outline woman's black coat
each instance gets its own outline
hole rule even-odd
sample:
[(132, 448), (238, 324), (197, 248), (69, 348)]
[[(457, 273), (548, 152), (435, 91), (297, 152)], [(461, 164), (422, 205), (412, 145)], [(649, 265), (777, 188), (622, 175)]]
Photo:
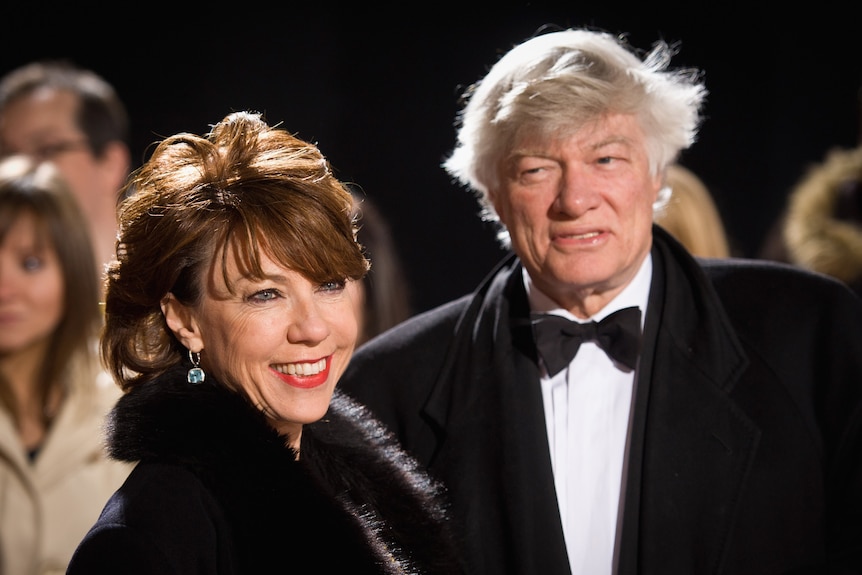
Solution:
[(109, 420), (109, 448), (113, 458), (139, 462), (128, 479), (107, 504), (99, 520), (79, 546), (67, 572), (71, 575), (100, 573), (183, 574), (285, 573), (303, 571), (345, 574), (458, 573), (443, 520), (445, 513), (437, 486), (429, 482), (364, 408), (336, 391), (326, 417), (303, 428), (300, 460), (249, 401), (209, 380), (196, 386), (185, 382), (185, 369), (177, 369), (152, 383), (132, 390), (120, 400)]

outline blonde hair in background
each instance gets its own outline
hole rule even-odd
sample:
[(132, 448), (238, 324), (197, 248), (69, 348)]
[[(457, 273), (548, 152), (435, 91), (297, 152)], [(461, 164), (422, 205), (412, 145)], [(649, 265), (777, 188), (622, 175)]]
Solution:
[(667, 168), (666, 185), (671, 191), (670, 200), (664, 208), (656, 213), (655, 222), (674, 236), (694, 256), (720, 258), (730, 256), (730, 245), (722, 219), (712, 196), (704, 183), (691, 171), (678, 164), (672, 164)]
[(827, 154), (822, 163), (812, 165), (807, 172), (791, 191), (788, 200), (783, 231), (783, 236), (790, 262), (805, 268), (832, 276), (846, 283), (857, 282), (862, 275), (862, 228), (857, 216), (849, 218), (848, 208), (840, 206), (842, 193), (848, 193), (845, 187), (855, 182), (862, 182), (862, 146), (851, 149), (833, 148)]

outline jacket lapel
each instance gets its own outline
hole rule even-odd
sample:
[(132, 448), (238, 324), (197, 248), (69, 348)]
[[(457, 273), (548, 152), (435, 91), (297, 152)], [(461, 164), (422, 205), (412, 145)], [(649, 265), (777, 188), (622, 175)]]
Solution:
[[(568, 573), (558, 568), (568, 565), (552, 475), (535, 347), (529, 325), (529, 310), (520, 266), (514, 256), (506, 259), (480, 288), (463, 314), (455, 334), (447, 365), (440, 375), (426, 406), (426, 414), (438, 423), (445, 435), (431, 468), (469, 467), (448, 465), (447, 461), (456, 458), (470, 458), (473, 472), (443, 479), (448, 483), (456, 483), (461, 505), (492, 512), (468, 517), (466, 530), (481, 533), (481, 544), (490, 549), (507, 549), (508, 560), (505, 565), (488, 565), (487, 573)], [(499, 552), (491, 551), (488, 557), (499, 556)]]
[(760, 433), (756, 426), (738, 409), (729, 394), (748, 362), (711, 285), (692, 259), (659, 231), (653, 252), (654, 275), (646, 321), (645, 346), (638, 377), (625, 505), (619, 574), (678, 573), (713, 572), (720, 563), (745, 482), (747, 469), (754, 457)]
[[(710, 573), (720, 565), (750, 465), (758, 445), (759, 431), (729, 397), (747, 361), (713, 288), (694, 260), (660, 229), (654, 233), (654, 278), (646, 320), (645, 348), (638, 371), (617, 573), (621, 575), (659, 573)], [(450, 484), (461, 508), (482, 510), (466, 514), (464, 529), (479, 533), (474, 545), (508, 549), (508, 562), (495, 572), (568, 573), (567, 560), (551, 468), (533, 335), (519, 330), (528, 308), (517, 258), (509, 257), (488, 276), (467, 305), (452, 337), (446, 363), (425, 406), (425, 415), (437, 426), (441, 441), (429, 467)], [(447, 468), (474, 470), (446, 477)], [(470, 459), (470, 465), (452, 464), (452, 459)]]

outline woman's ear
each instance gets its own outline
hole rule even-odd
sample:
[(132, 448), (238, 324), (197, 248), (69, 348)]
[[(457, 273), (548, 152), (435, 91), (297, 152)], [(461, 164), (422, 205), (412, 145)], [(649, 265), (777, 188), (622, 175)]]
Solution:
[(196, 320), (192, 309), (179, 301), (172, 293), (169, 293), (161, 299), (160, 306), (168, 327), (182, 344), (191, 351), (198, 352), (203, 349), (203, 341), (200, 332), (199, 325)]

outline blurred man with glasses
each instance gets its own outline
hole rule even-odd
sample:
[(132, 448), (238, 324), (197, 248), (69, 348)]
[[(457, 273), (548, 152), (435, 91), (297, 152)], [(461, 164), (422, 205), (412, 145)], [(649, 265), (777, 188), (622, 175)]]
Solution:
[(105, 264), (113, 258), (117, 229), (116, 211), (119, 191), (131, 168), (128, 139), (129, 125), (127, 111), (112, 85), (91, 70), (83, 69), (67, 61), (35, 61), (10, 71), (0, 78), (0, 156), (22, 153), (53, 162), (57, 165), (77, 198), (88, 220), (99, 273), (103, 274)]

